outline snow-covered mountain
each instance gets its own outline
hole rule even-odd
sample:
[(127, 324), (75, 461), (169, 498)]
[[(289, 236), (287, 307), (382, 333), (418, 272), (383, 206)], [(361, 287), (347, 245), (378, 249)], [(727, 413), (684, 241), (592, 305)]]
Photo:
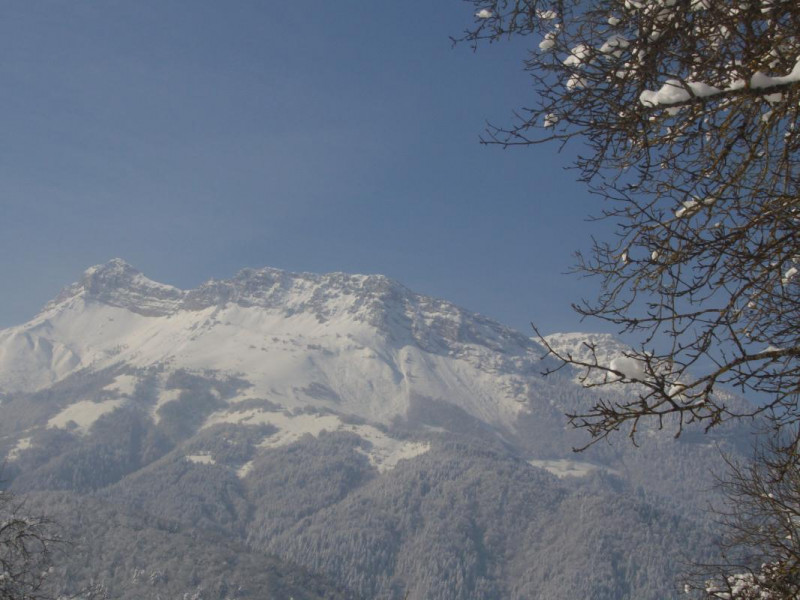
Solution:
[[(188, 292), (150, 280), (120, 259), (88, 269), (80, 281), (69, 286), (29, 323), (0, 332), (0, 393), (31, 392), (51, 386), (78, 372), (98, 372), (121, 365), (128, 367), (100, 395), (66, 407), (48, 421), (57, 427), (73, 421), (85, 430), (93, 419), (126, 403), (139, 382), (155, 368), (161, 373), (157, 400), (150, 411), (157, 422), (162, 407), (180, 396), (180, 389), (166, 387), (170, 374), (180, 370), (197, 373), (213, 372), (217, 378), (237, 378), (239, 387), (225, 399), (225, 407), (209, 415), (206, 425), (232, 421), (267, 422), (285, 432), (288, 440), (299, 432), (329, 429), (335, 417), (285, 416), (284, 411), (311, 408), (360, 417), (371, 423), (387, 425), (407, 417), (414, 399), (426, 398), (456, 406), (485, 424), (512, 432), (521, 413), (529, 412), (553, 386), (540, 378), (542, 349), (528, 337), (447, 302), (416, 294), (384, 276), (295, 274), (268, 268), (243, 270), (230, 280), (209, 282)], [(243, 403), (253, 399), (268, 400), (276, 410), (242, 409)]]
[[(508, 557), (516, 552), (544, 565), (556, 547), (576, 553), (566, 529), (552, 529), (552, 523), (571, 520), (583, 497), (630, 512), (642, 493), (651, 508), (663, 501), (681, 522), (673, 532), (700, 531), (681, 514), (701, 501), (683, 483), (704, 480), (706, 467), (718, 459), (716, 448), (701, 439), (676, 440), (656, 434), (637, 452), (625, 444), (597, 447), (577, 458), (569, 450), (587, 440), (567, 428), (564, 413), (592, 400), (567, 371), (544, 378), (543, 348), (529, 337), (445, 301), (420, 295), (383, 276), (295, 274), (269, 268), (243, 270), (230, 280), (208, 282), (190, 291), (152, 281), (120, 259), (90, 268), (28, 323), (0, 331), (0, 449), (11, 485), (21, 492), (90, 494), (113, 507), (126, 506), (177, 523), (176, 528), (220, 532), (239, 540), (252, 552), (269, 552), (331, 579), (354, 597), (419, 599), (526, 598), (535, 590), (554, 590), (547, 597), (564, 598), (593, 588), (590, 580), (563, 594)], [(629, 585), (621, 573), (608, 599), (666, 597), (649, 587), (672, 572), (667, 568)], [(561, 333), (549, 341), (580, 348), (585, 339), (599, 344), (611, 355), (625, 350), (614, 338)], [(623, 545), (606, 557), (616, 562), (651, 560)], [(636, 526), (652, 538), (650, 513), (637, 510)], [(554, 541), (545, 559), (537, 536), (546, 529)], [(664, 533), (657, 551), (672, 554), (674, 540)], [(560, 570), (570, 577), (568, 564), (542, 570), (540, 578)], [(609, 516), (599, 528), (625, 527)], [(72, 507), (63, 519), (75, 519), (74, 501), (57, 500)], [(502, 523), (503, 535), (489, 535), (494, 523)]]

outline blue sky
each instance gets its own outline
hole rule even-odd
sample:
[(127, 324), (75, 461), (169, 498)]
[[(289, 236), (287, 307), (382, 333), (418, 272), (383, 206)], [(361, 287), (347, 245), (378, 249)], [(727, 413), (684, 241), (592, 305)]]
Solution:
[(601, 208), (567, 170), (570, 149), (560, 154), (553, 145), (504, 150), (477, 143), (486, 121), (508, 124), (513, 110), (533, 101), (532, 88), (520, 65), (527, 47), (524, 40), (472, 50), (466, 45), (452, 47), (450, 40), (472, 22), (471, 5), (458, 0), (391, 2), (295, 2), (172, 0), (35, 2), (8, 0), (0, 11), (0, 109), (3, 131), (0, 147), (0, 270), (0, 327), (23, 322), (87, 267), (120, 256), (154, 279), (188, 289), (211, 277), (226, 278), (245, 267), (271, 266), (294, 271), (383, 273), (420, 292), (445, 298), (525, 331), (532, 319), (546, 330), (598, 330), (599, 324), (579, 324), (568, 303), (593, 292), (584, 280), (562, 274), (571, 266), (573, 251), (586, 246), (593, 227), (583, 219)]

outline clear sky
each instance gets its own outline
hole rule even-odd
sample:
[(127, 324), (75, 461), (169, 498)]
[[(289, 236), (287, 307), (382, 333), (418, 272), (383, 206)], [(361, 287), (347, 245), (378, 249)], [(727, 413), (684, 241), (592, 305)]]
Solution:
[(513, 110), (533, 102), (531, 84), (522, 69), (526, 40), (485, 47), (475, 53), (466, 45), (452, 47), (449, 36), (458, 34), (473, 21), (471, 5), (458, 0), (272, 2), (261, 0), (76, 0), (40, 2), (6, 0), (0, 8), (0, 282), (0, 327), (24, 322), (89, 266), (120, 256), (155, 280), (189, 289), (212, 277), (227, 278), (243, 267), (271, 266), (294, 271), (383, 273), (420, 292), (441, 297), (525, 331), (532, 319), (546, 330), (598, 330), (598, 324), (579, 324), (568, 303), (593, 292), (584, 280), (562, 274), (572, 265), (572, 251), (585, 246), (594, 227), (583, 220), (601, 207), (564, 168), (570, 163), (569, 152), (543, 146), (505, 150), (478, 144), (485, 122), (509, 123)]

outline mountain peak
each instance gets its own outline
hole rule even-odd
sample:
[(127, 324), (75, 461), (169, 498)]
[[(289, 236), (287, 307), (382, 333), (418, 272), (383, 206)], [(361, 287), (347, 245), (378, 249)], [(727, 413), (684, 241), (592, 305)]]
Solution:
[(119, 258), (113, 258), (105, 263), (92, 266), (84, 271), (84, 278), (89, 277), (106, 274), (121, 274), (126, 273), (132, 275), (140, 274), (140, 272), (123, 259)]
[(413, 293), (399, 283), (382, 275), (355, 275), (337, 272), (327, 274), (295, 273), (271, 267), (245, 268), (239, 271), (230, 279), (212, 279), (193, 289), (186, 291), (151, 280), (123, 259), (115, 258), (105, 263), (96, 265), (85, 270), (80, 280), (68, 286), (53, 300), (45, 306), (45, 312), (76, 297), (124, 308), (146, 316), (163, 316), (179, 310), (200, 310), (212, 306), (222, 306), (229, 303), (266, 308), (287, 308), (291, 310), (320, 310), (323, 305), (335, 298), (346, 297), (387, 301), (396, 301)]
[(79, 295), (87, 299), (127, 309), (146, 316), (156, 316), (168, 314), (178, 306), (185, 296), (185, 292), (177, 288), (150, 280), (127, 262), (119, 258), (115, 258), (105, 263), (92, 266), (84, 272), (81, 280), (68, 286), (52, 301), (46, 306), (45, 311)]
[(68, 287), (46, 312), (28, 323), (0, 333), (0, 379), (5, 390), (34, 390), (61, 380), (82, 369), (184, 369), (193, 373), (246, 374), (250, 399), (264, 399), (294, 408), (324, 406), (388, 424), (402, 416), (418, 398), (458, 398), (464, 412), (510, 428), (528, 400), (531, 389), (529, 375), (538, 369), (540, 348), (528, 337), (446, 301), (418, 294), (387, 277), (371, 275), (293, 273), (272, 268), (244, 269), (230, 279), (211, 280), (189, 291), (151, 281), (124, 261), (117, 259), (87, 269), (80, 281)]
[(147, 317), (160, 317), (232, 306), (263, 311), (289, 317), (302, 314), (312, 316), (317, 322), (346, 321), (364, 323), (397, 342), (410, 343), (434, 352), (456, 352), (455, 347), (464, 344), (482, 344), (494, 348), (508, 347), (527, 348), (531, 343), (526, 337), (484, 317), (464, 310), (449, 302), (418, 294), (384, 275), (364, 275), (336, 272), (325, 274), (295, 273), (270, 267), (242, 269), (230, 279), (212, 279), (191, 290), (183, 290), (150, 280), (124, 260), (118, 258), (87, 269), (80, 280), (64, 289), (59, 296), (45, 307), (45, 313), (69, 305), (74, 299), (121, 308)]

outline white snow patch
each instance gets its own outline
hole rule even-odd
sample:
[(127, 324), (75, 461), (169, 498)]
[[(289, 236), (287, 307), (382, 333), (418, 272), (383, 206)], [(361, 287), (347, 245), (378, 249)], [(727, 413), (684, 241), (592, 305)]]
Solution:
[(647, 376), (644, 362), (636, 358), (625, 356), (618, 356), (611, 361), (609, 367), (612, 371), (616, 371), (622, 374), (626, 379), (635, 380), (644, 380)]
[(623, 49), (627, 48), (630, 44), (623, 36), (613, 35), (600, 47), (600, 52), (606, 54), (618, 54)]
[(250, 460), (238, 469), (236, 473), (239, 478), (242, 479), (246, 477), (252, 469), (254, 461)]
[(784, 76), (771, 76), (761, 72), (754, 73), (748, 82), (742, 79), (730, 81), (724, 90), (704, 82), (688, 80), (668, 79), (658, 91), (646, 90), (641, 93), (639, 100), (644, 106), (653, 107), (661, 105), (668, 105), (685, 102), (693, 98), (706, 98), (746, 88), (757, 89), (763, 89), (785, 85), (790, 85), (800, 81), (800, 57), (790, 72)]
[(131, 284), (135, 286), (166, 292), (172, 292), (178, 294), (183, 294), (182, 290), (174, 286), (157, 282), (148, 278), (140, 273), (138, 273), (131, 278)]
[(198, 464), (208, 464), (212, 465), (217, 464), (215, 460), (210, 454), (206, 453), (201, 453), (203, 454), (187, 455), (184, 457), (190, 462)]
[(699, 201), (692, 199), (683, 202), (680, 208), (675, 211), (675, 218), (681, 218), (685, 216), (690, 216), (697, 212), (699, 208)]
[(74, 422), (77, 426), (77, 432), (81, 434), (86, 434), (95, 421), (105, 414), (110, 413), (125, 402), (121, 399), (111, 399), (99, 402), (95, 402), (88, 400), (80, 401), (69, 406), (48, 421), (47, 428), (66, 428), (70, 422)]
[(556, 476), (560, 478), (569, 477), (583, 477), (597, 470), (603, 470), (611, 473), (615, 473), (615, 471), (602, 466), (587, 462), (564, 459), (551, 459), (549, 460), (529, 460), (528, 462), (531, 466), (544, 469)]
[(32, 438), (28, 437), (20, 439), (14, 447), (8, 453), (6, 459), (8, 461), (12, 461), (16, 460), (23, 451), (31, 447), (31, 442)]
[(680, 382), (674, 382), (667, 391), (667, 395), (671, 398), (681, 400), (685, 398), (684, 392), (687, 386)]
[(358, 450), (368, 457), (369, 461), (379, 472), (383, 473), (394, 469), (400, 461), (414, 458), (429, 451), (431, 446), (427, 443), (398, 440), (385, 435), (381, 431), (369, 426), (359, 426), (359, 430), (353, 431), (372, 445), (368, 448)]
[(539, 44), (539, 48), (543, 51), (547, 51), (553, 48), (556, 44), (555, 40), (556, 34), (553, 32), (548, 32), (543, 39)]
[[(369, 425), (345, 423), (337, 415), (327, 414), (295, 414), (257, 409), (216, 413), (210, 416), (202, 428), (222, 423), (228, 423), (244, 425), (271, 425), (279, 430), (267, 437), (258, 446), (262, 448), (275, 448), (291, 444), (306, 435), (319, 436), (323, 431), (334, 432), (339, 431), (353, 433), (369, 443), (369, 447), (361, 450), (369, 459), (371, 464), (381, 472), (393, 469), (400, 460), (413, 458), (430, 450), (429, 444), (392, 438), (376, 427)], [(248, 463), (239, 469), (238, 474), (243, 477), (250, 471), (252, 464)]]
[(557, 114), (553, 113), (548, 113), (545, 117), (544, 121), (543, 126), (547, 128), (554, 127), (560, 120)]
[(569, 56), (562, 61), (564, 65), (568, 66), (577, 67), (582, 65), (586, 58), (590, 57), (591, 53), (591, 49), (586, 44), (579, 44), (571, 49)]
[(120, 395), (129, 397), (133, 395), (138, 378), (132, 375), (120, 375), (115, 378), (114, 382), (104, 387), (103, 389), (110, 392), (114, 392)]

